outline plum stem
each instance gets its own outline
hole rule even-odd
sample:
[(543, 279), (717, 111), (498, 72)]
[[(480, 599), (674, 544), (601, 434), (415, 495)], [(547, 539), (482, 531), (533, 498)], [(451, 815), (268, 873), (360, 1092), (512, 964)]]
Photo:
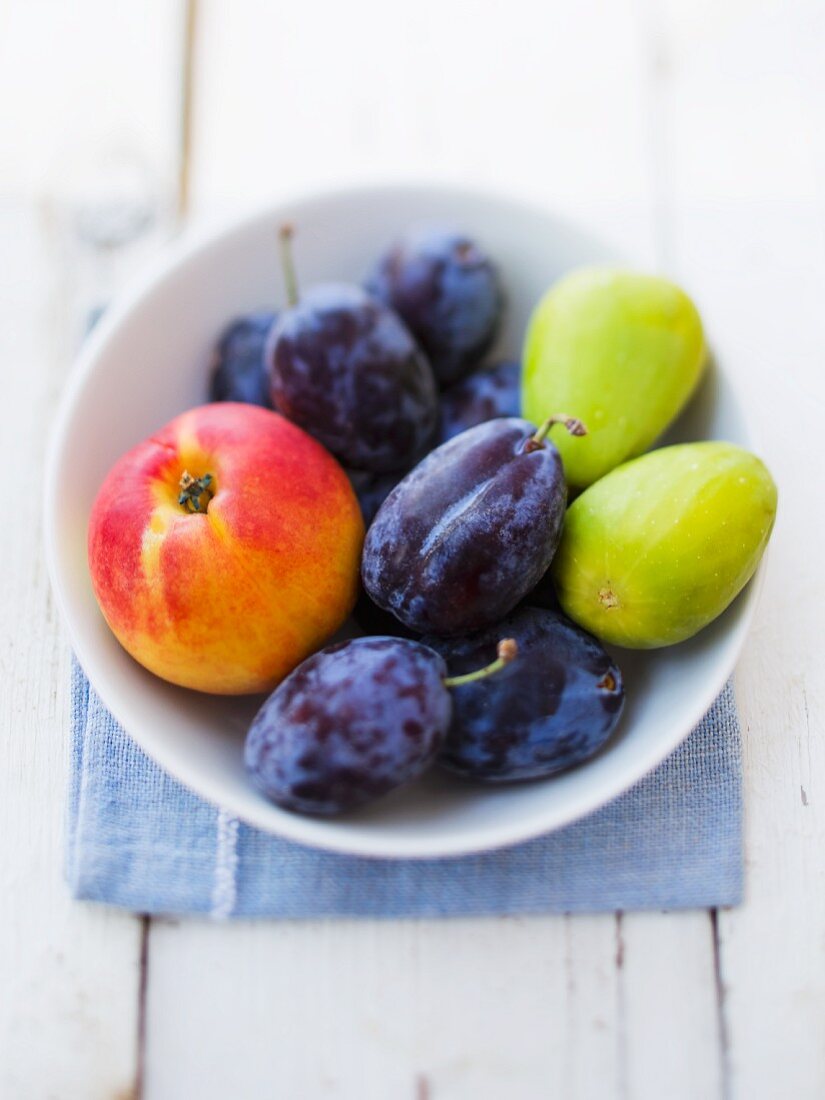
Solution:
[(552, 427), (556, 424), (562, 424), (572, 436), (583, 436), (587, 434), (587, 430), (581, 420), (562, 413), (548, 417), (528, 441), (525, 448), (527, 452), (543, 448), (545, 439)]
[(499, 641), (497, 651), (497, 658), (485, 667), (467, 674), (445, 678), (443, 682), (445, 687), (452, 688), (481, 680), (499, 671), (515, 659), (518, 653), (518, 647), (516, 641), (510, 638)]
[[(184, 469), (179, 482), (180, 493), (178, 497), (178, 503), (189, 513), (207, 512), (208, 505), (214, 494), (213, 481), (213, 476), (208, 473), (199, 478), (193, 477), (188, 471)], [(202, 506), (203, 497), (207, 498)]]
[(279, 230), (279, 239), (281, 255), (281, 260), (288, 306), (293, 307), (298, 304), (299, 296), (297, 280), (291, 243), (294, 235), (294, 226), (290, 223), (284, 223)]

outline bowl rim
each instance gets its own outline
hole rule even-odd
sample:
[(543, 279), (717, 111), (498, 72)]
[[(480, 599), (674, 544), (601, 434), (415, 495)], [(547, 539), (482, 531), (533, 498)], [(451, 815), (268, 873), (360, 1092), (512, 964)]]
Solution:
[[(189, 790), (255, 828), (311, 848), (365, 858), (415, 860), (454, 858), (505, 848), (540, 837), (581, 819), (626, 792), (670, 755), (704, 717), (730, 677), (742, 651), (754, 615), (765, 575), (767, 551), (752, 578), (736, 599), (742, 606), (724, 655), (717, 660), (685, 723), (641, 753), (559, 804), (550, 800), (542, 813), (534, 813), (525, 821), (516, 816), (511, 821), (474, 824), (471, 836), (385, 836), (379, 827), (361, 832), (357, 843), (348, 830), (337, 831), (327, 820), (284, 813), (275, 824), (267, 814), (268, 807), (253, 805), (242, 810), (228, 804), (219, 781), (202, 776), (195, 786), (174, 752), (164, 752), (163, 742), (146, 745), (104, 678), (96, 676), (93, 647), (86, 645), (71, 616), (59, 544), (57, 512), (51, 505), (58, 495), (62, 456), (69, 443), (74, 415), (83, 398), (85, 384), (98, 359), (134, 308), (161, 286), (164, 280), (240, 233), (254, 230), (257, 224), (268, 227), (287, 216), (290, 208), (318, 203), (375, 198), (402, 200), (405, 196), (462, 197), (513, 208), (540, 218), (551, 218), (583, 237), (610, 247), (609, 241), (553, 207), (491, 189), (450, 183), (406, 181), (320, 188), (289, 195), (214, 223), (190, 229), (164, 247), (130, 281), (83, 342), (65, 382), (51, 428), (45, 463), (43, 514), (46, 560), (52, 589), (77, 660), (105, 706), (147, 755)], [(759, 448), (745, 401), (734, 384), (736, 402), (750, 447)]]

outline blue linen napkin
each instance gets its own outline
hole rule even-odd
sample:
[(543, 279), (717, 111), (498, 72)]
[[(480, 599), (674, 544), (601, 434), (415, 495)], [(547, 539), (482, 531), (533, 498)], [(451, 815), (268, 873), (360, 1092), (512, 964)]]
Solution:
[(217, 918), (242, 917), (303, 918), (326, 916), (417, 917), (731, 906), (741, 901), (743, 872), (740, 733), (732, 687), (728, 685), (702, 722), (662, 765), (609, 805), (568, 827), (515, 847), (474, 856), (429, 861), (375, 860), (320, 852), (257, 831), (195, 796), (156, 766), (120, 728), (75, 663), (72, 694), (73, 722), (67, 858), (67, 877), (74, 896), (153, 914), (207, 914)]

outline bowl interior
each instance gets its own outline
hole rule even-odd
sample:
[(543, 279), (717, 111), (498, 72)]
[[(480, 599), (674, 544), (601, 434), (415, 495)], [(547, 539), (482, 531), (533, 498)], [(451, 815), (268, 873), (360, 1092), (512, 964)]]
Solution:
[[(92, 501), (110, 465), (121, 453), (187, 407), (206, 401), (208, 355), (218, 332), (237, 313), (283, 302), (274, 231), (285, 218), (297, 224), (296, 259), (302, 284), (337, 279), (361, 281), (378, 253), (406, 226), (421, 221), (456, 224), (478, 238), (500, 264), (508, 295), (507, 317), (496, 354), (517, 356), (530, 309), (547, 286), (569, 268), (587, 262), (615, 258), (607, 247), (549, 213), (497, 198), (459, 191), (421, 188), (379, 188), (324, 195), (271, 210), (200, 243), (178, 248), (103, 320), (86, 346), (65, 395), (50, 454), (46, 500), (47, 549), (53, 581), (79, 659), (104, 702), (147, 753), (193, 790), (256, 826), (308, 844), (346, 852), (389, 857), (429, 857), (455, 855), (520, 841), (574, 820), (624, 790), (670, 752), (699, 720), (732, 670), (744, 637), (755, 590), (752, 584), (715, 623), (689, 642), (655, 653), (616, 652), (627, 682), (627, 708), (617, 735), (600, 754), (584, 766), (547, 782), (490, 790), (436, 773), (360, 812), (330, 823), (280, 811), (250, 787), (242, 767), (241, 748), (245, 730), (260, 699), (218, 699), (171, 687), (148, 674), (121, 649), (101, 618), (93, 595), (86, 560), (86, 529)], [(722, 364), (715, 363), (689, 407), (664, 441), (720, 437), (748, 445), (744, 416)]]

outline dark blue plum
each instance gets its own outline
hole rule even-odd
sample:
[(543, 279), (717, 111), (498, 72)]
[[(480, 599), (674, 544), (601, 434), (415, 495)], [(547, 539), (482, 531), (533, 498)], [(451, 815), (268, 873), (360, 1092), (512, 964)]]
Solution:
[(476, 367), (493, 342), (501, 319), (503, 299), (497, 270), (485, 252), (466, 235), (451, 229), (427, 227), (414, 230), (395, 243), (379, 262), (366, 283), (370, 291), (398, 313), (418, 340), (429, 358), (439, 383), (447, 387)]
[(224, 330), (213, 352), (209, 396), (211, 401), (218, 402), (227, 401), (253, 404), (273, 408), (270, 394), (269, 373), (265, 358), (265, 344), (276, 319), (275, 313), (262, 311), (238, 318)]
[(425, 356), (398, 316), (359, 287), (345, 284), (323, 284), (308, 291), (297, 304), (283, 312), (270, 335), (266, 354), (270, 372), (272, 400), (280, 411), (320, 441), (349, 468), (380, 473), (407, 469), (432, 438), (437, 425), (438, 399), (433, 373)]
[[(385, 499), (367, 533), (362, 560), (362, 581), (372, 600), (416, 632), (447, 636), (467, 633), (498, 622), (535, 586), (546, 571), (558, 545), (566, 503), (566, 487), (561, 459), (555, 446), (531, 424), (519, 418), (500, 418), (472, 428), (435, 449)], [(574, 434), (584, 434), (581, 424), (572, 420), (565, 423)]]
[(426, 644), (441, 653), (450, 666), (451, 676), (472, 671), (495, 655), (497, 640), (503, 632), (515, 640), (519, 651), (515, 660), (493, 676), (452, 689), (453, 719), (438, 763), (461, 776), (491, 783), (522, 781), (548, 776), (582, 763), (598, 751), (615, 730), (623, 709), (624, 693), (621, 671), (597, 641), (557, 612), (534, 608), (522, 608), (496, 627), (465, 638), (452, 639), (424, 638)]
[(494, 366), (476, 371), (443, 392), (441, 402), (438, 443), (445, 442), (466, 430), (489, 420), (501, 417), (517, 417), (520, 412), (520, 364), (515, 362), (503, 362)]
[(245, 761), (253, 782), (270, 800), (289, 810), (313, 815), (335, 815), (368, 802), (414, 779), (430, 767), (440, 749), (450, 723), (452, 703), (444, 682), (447, 668), (439, 654), (413, 641), (389, 637), (358, 638), (328, 647), (307, 659), (279, 685), (262, 707), (250, 727), (245, 746)]

